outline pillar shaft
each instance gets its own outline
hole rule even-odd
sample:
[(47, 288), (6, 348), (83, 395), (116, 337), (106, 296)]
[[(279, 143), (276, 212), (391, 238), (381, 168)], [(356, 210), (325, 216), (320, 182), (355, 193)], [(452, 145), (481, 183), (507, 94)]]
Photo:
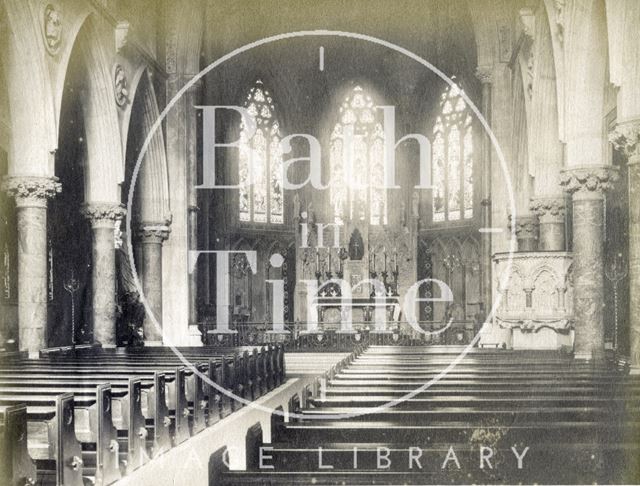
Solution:
[(56, 178), (34, 177), (15, 177), (7, 178), (3, 185), (3, 189), (16, 199), (18, 234), (18, 304), (19, 348), (23, 351), (27, 351), (30, 357), (37, 357), (40, 350), (46, 347), (47, 302), (47, 201), (62, 189)]
[(538, 251), (565, 251), (566, 247), (565, 236), (565, 202), (562, 196), (556, 197), (538, 197), (532, 199), (530, 208), (538, 217), (539, 225)]
[[(491, 142), (486, 131), (483, 131), (483, 147), (482, 184), (482, 198), (481, 211), (482, 227), (489, 228), (492, 226), (491, 189), (491, 176), (492, 172), (491, 161), (491, 157), (492, 151)], [(487, 313), (491, 308), (492, 304), (492, 245), (490, 232), (485, 232), (481, 234), (481, 296)], [(487, 123), (491, 124), (491, 92), (492, 70), (491, 66), (477, 69), (476, 75), (482, 84), (482, 112)]]
[(92, 203), (83, 207), (83, 214), (91, 223), (93, 236), (92, 247), (92, 304), (94, 341), (108, 347), (116, 345), (116, 276), (115, 253), (115, 223), (124, 217), (125, 211), (121, 205), (116, 203)]
[(573, 252), (574, 256), (573, 269), (574, 296), (575, 332), (574, 354), (577, 359), (602, 359), (604, 352), (604, 323), (603, 319), (604, 297), (603, 252), (604, 192), (610, 188), (617, 175), (614, 169), (608, 165), (567, 169), (562, 173), (561, 182), (565, 189), (572, 194), (573, 216)]
[(144, 295), (147, 305), (153, 316), (146, 312), (143, 327), (145, 345), (161, 345), (163, 340), (162, 323), (162, 244), (169, 236), (169, 227), (162, 224), (146, 224), (141, 227), (138, 234), (140, 249), (142, 274), (141, 278)]
[(640, 119), (630, 122), (618, 125), (610, 137), (615, 148), (624, 152), (627, 157), (628, 171), (629, 211), (629, 289), (630, 293), (629, 300), (629, 324), (631, 372), (635, 374), (640, 374), (640, 197), (638, 193), (640, 186)]
[[(187, 221), (188, 235), (188, 250), (194, 250), (198, 248), (198, 229), (199, 211), (196, 186), (197, 182), (197, 134), (196, 111), (194, 107), (198, 105), (202, 97), (202, 83), (198, 82), (184, 94), (186, 103), (185, 107), (187, 115), (185, 123), (186, 137), (187, 183), (188, 217)], [(188, 275), (189, 300), (188, 311), (188, 323), (190, 332), (197, 332), (198, 326), (198, 311), (197, 307), (198, 297), (198, 273), (196, 269)]]
[(631, 364), (634, 374), (640, 373), (640, 197), (638, 193), (640, 186), (640, 153), (629, 159), (628, 181), (629, 185), (629, 266), (630, 311), (629, 315), (630, 335), (630, 352)]

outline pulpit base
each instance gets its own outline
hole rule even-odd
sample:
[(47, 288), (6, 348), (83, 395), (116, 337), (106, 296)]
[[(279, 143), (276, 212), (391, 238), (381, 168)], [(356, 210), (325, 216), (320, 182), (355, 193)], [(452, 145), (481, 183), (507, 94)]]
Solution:
[(519, 328), (513, 328), (511, 340), (513, 349), (544, 350), (558, 350), (564, 348), (573, 348), (573, 330), (566, 333), (562, 333), (558, 332), (554, 329), (548, 328), (541, 328), (534, 332), (524, 331)]

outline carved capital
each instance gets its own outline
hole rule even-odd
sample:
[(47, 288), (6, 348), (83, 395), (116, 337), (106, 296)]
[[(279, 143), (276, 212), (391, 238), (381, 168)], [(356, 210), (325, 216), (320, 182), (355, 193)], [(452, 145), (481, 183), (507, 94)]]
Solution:
[(61, 192), (62, 188), (56, 177), (15, 176), (4, 178), (2, 185), (2, 189), (9, 195), (15, 198), (17, 207), (35, 206), (46, 207), (47, 200), (53, 198), (56, 194)]
[(614, 182), (618, 180), (618, 172), (616, 168), (612, 166), (589, 166), (585, 167), (579, 167), (563, 170), (560, 175), (560, 183), (566, 191), (576, 196), (583, 197), (602, 197), (603, 193), (612, 188)]
[(492, 67), (488, 66), (478, 66), (475, 74), (476, 76), (482, 84), (490, 84), (492, 81), (493, 71)]
[(565, 200), (561, 197), (537, 197), (531, 199), (530, 206), (530, 210), (537, 215), (542, 223), (550, 222), (563, 221), (565, 213)]
[[(525, 239), (529, 238), (536, 239), (538, 234), (538, 222), (536, 217), (531, 215), (527, 215), (523, 216), (517, 216), (515, 222), (515, 231), (517, 239)], [(510, 214), (509, 219), (509, 229), (513, 228), (514, 222), (512, 217)]]
[(83, 206), (81, 210), (82, 215), (88, 219), (91, 223), (92, 227), (108, 227), (115, 228), (115, 224), (123, 219), (126, 215), (126, 211), (122, 204), (106, 203), (91, 203)]
[(144, 243), (156, 243), (160, 244), (169, 238), (170, 231), (169, 222), (163, 223), (142, 223), (137, 230), (137, 238)]
[(616, 126), (609, 135), (609, 140), (616, 150), (622, 151), (629, 159), (629, 163), (640, 163), (640, 120), (635, 120), (629, 122), (617, 124)]

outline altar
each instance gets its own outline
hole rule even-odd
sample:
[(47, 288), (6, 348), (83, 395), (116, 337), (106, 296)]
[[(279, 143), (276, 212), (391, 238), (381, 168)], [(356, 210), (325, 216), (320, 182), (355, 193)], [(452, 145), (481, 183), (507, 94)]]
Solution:
[(312, 303), (312, 311), (318, 315), (316, 332), (334, 330), (345, 333), (361, 331), (370, 331), (374, 333), (388, 333), (400, 323), (401, 311), (400, 302), (398, 296), (389, 296), (343, 299), (339, 297), (329, 296), (325, 297), (318, 296)]
[(310, 202), (303, 212), (299, 207), (294, 214), (299, 214), (296, 236), (296, 280), (305, 284), (295, 286), (294, 311), (295, 328), (304, 333), (336, 332), (343, 334), (363, 331), (375, 334), (384, 334), (400, 328), (406, 291), (417, 282), (417, 256), (418, 213), (417, 194), (412, 193), (410, 205), (403, 202), (393, 209), (398, 211), (395, 225), (381, 223), (372, 219), (369, 206), (363, 203), (354, 206), (348, 216), (338, 210), (339, 217), (330, 230), (325, 231), (325, 225), (318, 224)]

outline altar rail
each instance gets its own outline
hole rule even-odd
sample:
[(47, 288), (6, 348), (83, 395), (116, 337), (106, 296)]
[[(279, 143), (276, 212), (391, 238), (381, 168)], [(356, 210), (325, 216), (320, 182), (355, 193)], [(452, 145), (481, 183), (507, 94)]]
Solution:
[(284, 332), (274, 332), (269, 324), (262, 322), (249, 322), (236, 325), (236, 333), (216, 333), (215, 328), (206, 330), (206, 345), (217, 347), (242, 346), (259, 346), (269, 344), (283, 344), (289, 352), (298, 350), (303, 351), (312, 350), (353, 351), (356, 346), (381, 345), (389, 344), (410, 346), (421, 345), (467, 345), (473, 340), (481, 324), (472, 320), (457, 320), (448, 324), (434, 321), (422, 321), (418, 323), (424, 333), (417, 332), (407, 321), (392, 322), (384, 332), (375, 330), (374, 323), (367, 321), (352, 321), (352, 331), (345, 332), (335, 328), (309, 331), (301, 324), (286, 324)]

